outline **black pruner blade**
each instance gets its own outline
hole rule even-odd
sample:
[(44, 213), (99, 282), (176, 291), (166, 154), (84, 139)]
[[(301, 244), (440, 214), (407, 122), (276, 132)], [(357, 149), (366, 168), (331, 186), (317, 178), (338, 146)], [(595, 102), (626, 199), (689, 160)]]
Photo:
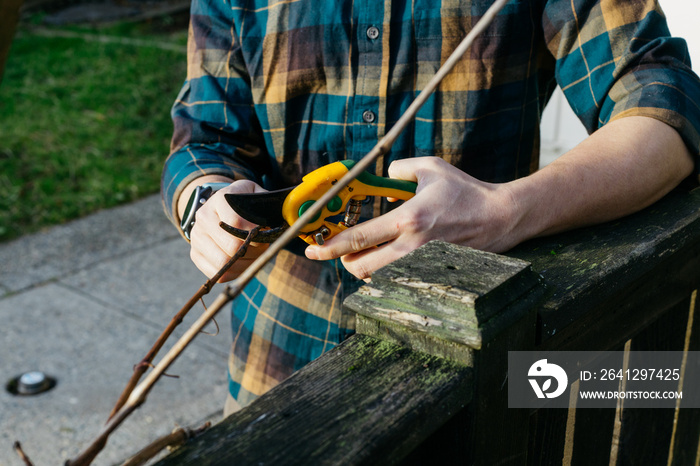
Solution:
[(225, 194), (225, 198), (228, 203), (237, 214), (244, 219), (252, 223), (265, 227), (276, 228), (287, 224), (282, 215), (282, 207), (287, 196), (294, 188), (293, 187), (284, 189), (259, 193), (247, 193)]
[[(286, 222), (281, 226), (273, 228), (268, 228), (258, 231), (252, 239), (253, 242), (262, 243), (272, 243), (280, 237), (288, 227)], [(220, 222), (220, 227), (228, 233), (240, 239), (246, 240), (251, 231), (239, 229), (227, 224), (224, 222)]]

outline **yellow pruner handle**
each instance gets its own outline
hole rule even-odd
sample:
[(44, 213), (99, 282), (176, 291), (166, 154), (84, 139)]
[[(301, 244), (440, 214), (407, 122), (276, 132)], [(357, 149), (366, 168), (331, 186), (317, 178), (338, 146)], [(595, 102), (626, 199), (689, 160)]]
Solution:
[[(317, 244), (319, 239), (329, 239), (347, 227), (341, 222), (337, 224), (326, 221), (326, 218), (344, 213), (349, 201), (353, 199), (362, 200), (369, 196), (379, 196), (407, 200), (415, 195), (417, 184), (410, 181), (380, 177), (367, 172), (363, 172), (326, 205), (318, 216), (311, 221), (299, 235), (305, 241), (310, 244)], [(289, 193), (283, 204), (282, 214), (287, 223), (291, 225), (318, 199), (326, 192), (354, 166), (355, 162), (351, 161), (339, 161), (322, 167), (303, 177), (302, 183)]]

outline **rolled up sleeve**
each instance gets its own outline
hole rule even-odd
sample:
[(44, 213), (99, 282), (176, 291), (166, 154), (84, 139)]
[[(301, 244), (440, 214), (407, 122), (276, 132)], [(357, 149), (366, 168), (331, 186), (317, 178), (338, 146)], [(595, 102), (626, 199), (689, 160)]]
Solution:
[(671, 37), (663, 12), (655, 0), (633, 2), (615, 1), (590, 1), (576, 2), (577, 10), (572, 9), (573, 3), (552, 1), (546, 5), (543, 25), (548, 48), (556, 59), (556, 78), (570, 104), (589, 133), (615, 119), (631, 116), (644, 116), (657, 119), (676, 129), (694, 157), (696, 174), (700, 175), (700, 78), (692, 71), (686, 42), (682, 39)]
[(187, 78), (172, 108), (171, 114), (174, 128), (170, 154), (165, 163), (161, 180), (161, 192), (166, 213), (176, 226), (179, 222), (175, 206), (182, 190), (195, 179), (205, 175), (221, 175), (236, 179), (250, 179), (259, 183), (263, 174), (270, 170), (270, 159), (264, 147), (261, 131), (255, 112), (248, 74), (241, 54), (240, 43), (228, 4), (224, 2), (209, 2), (197, 0), (192, 2), (188, 47), (188, 69)]

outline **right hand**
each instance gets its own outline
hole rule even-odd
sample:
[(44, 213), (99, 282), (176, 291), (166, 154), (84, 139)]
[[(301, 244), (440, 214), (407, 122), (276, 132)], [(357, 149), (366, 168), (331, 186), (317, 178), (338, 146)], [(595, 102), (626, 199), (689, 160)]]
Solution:
[[(249, 230), (257, 225), (245, 220), (236, 214), (224, 198), (224, 194), (231, 193), (248, 193), (267, 192), (261, 187), (250, 180), (237, 180), (227, 187), (218, 191), (196, 212), (195, 223), (190, 235), (191, 241), (191, 247), (190, 256), (197, 268), (210, 278), (214, 276), (238, 250), (244, 241), (229, 234), (219, 226), (220, 221), (239, 229)], [(220, 278), (219, 282), (226, 282), (234, 279), (244, 271), (269, 245), (262, 243), (251, 243), (245, 256), (237, 260), (231, 268)]]

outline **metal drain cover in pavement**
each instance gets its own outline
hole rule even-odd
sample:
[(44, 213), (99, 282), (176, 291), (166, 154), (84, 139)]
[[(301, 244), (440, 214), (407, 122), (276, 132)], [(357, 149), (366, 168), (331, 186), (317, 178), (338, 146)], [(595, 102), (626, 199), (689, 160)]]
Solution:
[(56, 384), (56, 380), (40, 371), (29, 371), (18, 376), (9, 381), (6, 387), (7, 391), (15, 395), (36, 395), (47, 391), (53, 388)]

